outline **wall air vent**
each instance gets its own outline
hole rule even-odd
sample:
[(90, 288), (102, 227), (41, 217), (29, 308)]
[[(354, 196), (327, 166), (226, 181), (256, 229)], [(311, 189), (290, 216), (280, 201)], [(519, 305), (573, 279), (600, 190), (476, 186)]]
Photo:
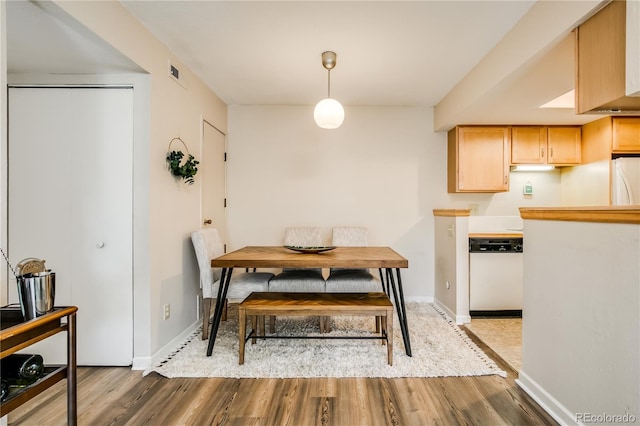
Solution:
[(168, 73), (169, 77), (180, 85), (184, 88), (187, 89), (186, 81), (185, 78), (184, 74), (180, 72), (179, 68), (171, 63), (169, 60), (168, 65)]

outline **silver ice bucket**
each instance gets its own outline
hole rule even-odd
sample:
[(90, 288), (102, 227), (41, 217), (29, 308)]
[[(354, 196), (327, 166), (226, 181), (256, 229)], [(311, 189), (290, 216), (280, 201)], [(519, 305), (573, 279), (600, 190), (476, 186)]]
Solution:
[(18, 291), (21, 309), (25, 321), (27, 321), (43, 315), (52, 311), (54, 306), (55, 292), (55, 273), (50, 270), (45, 270), (47, 271), (30, 273), (17, 277)]

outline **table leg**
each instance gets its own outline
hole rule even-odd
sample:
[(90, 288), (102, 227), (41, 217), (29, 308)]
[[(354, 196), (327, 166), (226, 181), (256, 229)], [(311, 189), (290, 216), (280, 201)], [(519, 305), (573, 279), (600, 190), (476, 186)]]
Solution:
[(68, 316), (67, 331), (67, 414), (68, 420), (67, 422), (69, 426), (75, 426), (77, 423), (77, 369), (76, 346), (76, 313), (73, 313)]
[(393, 310), (390, 310), (387, 317), (385, 317), (386, 327), (387, 346), (388, 354), (388, 364), (393, 366)]
[(240, 305), (238, 312), (239, 330), (238, 335), (239, 333), (239, 365), (243, 365), (244, 363), (245, 344), (246, 322), (246, 316), (245, 309)]
[(231, 279), (233, 268), (223, 268), (222, 271), (218, 293), (216, 300), (213, 322), (211, 327), (207, 351), (207, 356), (211, 356), (215, 342), (216, 337), (226, 300), (227, 294)]
[(394, 278), (392, 268), (386, 268), (387, 284), (393, 292), (394, 300), (403, 338), (406, 353), (408, 356), (412, 356), (411, 351), (410, 341), (407, 318), (406, 317), (406, 311), (401, 278), (400, 269), (396, 267), (397, 282)]
[(385, 282), (383, 270), (384, 269), (380, 268), (378, 269), (381, 283), (382, 289), (383, 292), (389, 296), (389, 290), (388, 285), (385, 285)]

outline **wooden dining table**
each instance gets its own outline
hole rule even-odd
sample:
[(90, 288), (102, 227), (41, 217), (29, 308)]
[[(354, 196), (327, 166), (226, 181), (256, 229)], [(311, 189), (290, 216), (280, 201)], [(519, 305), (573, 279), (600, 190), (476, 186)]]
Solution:
[(248, 246), (211, 260), (211, 266), (222, 270), (215, 307), (213, 322), (211, 327), (207, 351), (207, 356), (211, 356), (214, 347), (215, 341), (234, 268), (365, 268), (378, 269), (384, 292), (393, 299), (401, 329), (406, 354), (411, 357), (411, 347), (401, 275), (401, 268), (408, 268), (408, 260), (389, 247), (337, 247), (330, 250), (317, 253), (309, 253), (292, 250), (283, 246)]

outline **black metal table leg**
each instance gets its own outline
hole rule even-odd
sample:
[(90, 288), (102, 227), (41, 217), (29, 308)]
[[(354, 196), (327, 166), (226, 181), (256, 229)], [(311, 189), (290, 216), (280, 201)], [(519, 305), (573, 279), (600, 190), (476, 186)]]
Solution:
[(222, 315), (233, 270), (233, 268), (222, 268), (222, 271), (215, 308), (213, 322), (211, 327), (207, 351), (207, 356), (211, 356)]
[(381, 282), (382, 290), (388, 297), (389, 295), (389, 291), (388, 286), (385, 285), (385, 281), (384, 277), (383, 270), (384, 269), (380, 268), (378, 269)]
[(396, 268), (397, 283), (393, 276), (393, 271), (390, 267), (386, 269), (387, 281), (387, 286), (390, 287), (393, 293), (395, 305), (401, 329), (406, 354), (412, 357), (407, 317), (401, 278), (400, 269)]

